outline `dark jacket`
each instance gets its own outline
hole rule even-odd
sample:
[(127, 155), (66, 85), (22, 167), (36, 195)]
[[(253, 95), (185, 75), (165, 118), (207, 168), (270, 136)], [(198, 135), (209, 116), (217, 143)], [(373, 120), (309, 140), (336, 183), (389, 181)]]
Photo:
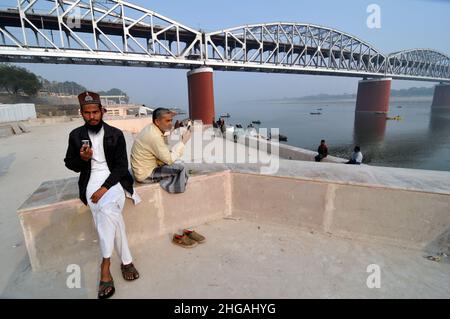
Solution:
[(326, 144), (322, 145), (319, 145), (318, 150), (319, 155), (322, 155), (322, 157), (327, 157), (328, 153), (328, 149)]
[[(120, 182), (124, 189), (133, 195), (133, 179), (128, 169), (128, 162), (125, 139), (121, 130), (103, 123), (104, 133), (104, 138), (103, 143), (106, 161), (109, 169), (111, 173), (102, 186), (108, 189)], [(78, 181), (79, 191), (79, 197), (84, 204), (87, 205), (86, 191), (90, 176), (91, 170), (91, 161), (85, 161), (80, 158), (80, 150), (82, 146), (82, 140), (90, 140), (87, 128), (84, 125), (75, 129), (70, 133), (69, 138), (68, 147), (64, 161), (66, 167), (73, 171), (81, 173)]]

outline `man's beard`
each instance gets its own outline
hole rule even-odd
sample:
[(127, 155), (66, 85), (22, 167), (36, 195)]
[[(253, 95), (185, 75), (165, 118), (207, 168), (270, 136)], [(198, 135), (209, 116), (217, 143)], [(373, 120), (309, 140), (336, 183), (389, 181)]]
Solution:
[(85, 126), (88, 130), (89, 131), (96, 134), (100, 131), (103, 125), (103, 120), (101, 119), (99, 123), (95, 125), (92, 125), (85, 121)]

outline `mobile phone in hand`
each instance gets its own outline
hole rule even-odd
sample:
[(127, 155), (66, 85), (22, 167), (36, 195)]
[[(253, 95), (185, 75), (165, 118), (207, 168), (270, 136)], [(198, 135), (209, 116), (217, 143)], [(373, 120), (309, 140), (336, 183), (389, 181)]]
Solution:
[(82, 146), (83, 150), (85, 150), (90, 147), (90, 141), (88, 140), (82, 140)]

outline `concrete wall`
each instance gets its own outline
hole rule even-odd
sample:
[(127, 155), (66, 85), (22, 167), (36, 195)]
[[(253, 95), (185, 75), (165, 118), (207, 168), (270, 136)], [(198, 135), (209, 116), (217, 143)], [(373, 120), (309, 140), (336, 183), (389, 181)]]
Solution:
[[(450, 252), (450, 195), (374, 186), (305, 180), (299, 178), (281, 177), (224, 171), (190, 178), (187, 190), (184, 194), (170, 194), (161, 189), (159, 184), (142, 185), (136, 188), (144, 202), (134, 207), (129, 199), (125, 204), (124, 215), (130, 247), (149, 243), (156, 236), (168, 235), (187, 227), (192, 227), (228, 216), (261, 222), (282, 224), (291, 227), (298, 227), (355, 239), (374, 240), (417, 249), (433, 248)], [(75, 262), (89, 256), (98, 256), (98, 242), (89, 209), (78, 200), (76, 178), (44, 183), (22, 206), (18, 211), (32, 267), (36, 270), (50, 267), (62, 262)]]
[[(303, 161), (315, 161), (315, 157), (318, 153), (314, 151), (309, 150), (300, 148), (285, 144), (279, 143), (278, 142), (276, 146), (273, 142), (248, 136), (244, 137), (242, 136), (238, 138), (237, 142), (251, 148), (267, 150), (271, 152), (273, 146), (278, 147), (278, 151), (280, 158), (285, 159)], [(324, 162), (339, 163), (346, 162), (347, 160), (329, 155), (321, 161)], [(227, 140), (233, 140), (233, 134), (227, 134)]]
[(120, 129), (123, 131), (129, 132), (134, 134), (138, 133), (147, 125), (153, 122), (151, 117), (143, 117), (141, 118), (121, 119), (117, 119), (105, 118), (105, 122), (110, 125)]
[(54, 116), (50, 117), (43, 117), (27, 120), (27, 124), (31, 126), (38, 126), (43, 124), (47, 125), (48, 124), (53, 124), (69, 122), (74, 121), (80, 121), (80, 125), (82, 125), (83, 121), (81, 117), (61, 116)]
[(436, 239), (442, 243), (448, 242), (449, 246), (442, 248), (450, 252), (450, 195), (389, 188), (366, 185), (361, 186), (335, 183), (309, 181), (293, 178), (232, 173), (232, 207), (233, 215), (264, 222), (272, 222), (311, 229), (346, 237), (358, 239), (379, 240), (384, 242), (397, 244), (406, 247), (422, 249), (432, 244)]
[[(119, 128), (123, 131), (128, 132), (135, 134), (140, 132), (144, 127), (152, 122), (152, 118), (150, 117), (134, 118), (136, 117), (122, 119), (114, 118), (108, 117), (110, 116), (105, 116), (104, 121), (108, 124), (115, 127)], [(82, 125), (83, 121), (81, 116), (74, 117), (66, 116), (54, 116), (52, 117), (47, 117), (32, 119), (28, 120), (28, 124), (33, 125), (48, 124), (52, 124), (64, 122), (75, 121), (80, 121), (80, 125)]]
[(33, 104), (22, 103), (20, 104), (0, 104), (0, 122), (13, 122), (27, 120), (36, 118), (36, 114), (35, 105)]
[[(94, 228), (91, 214), (89, 208), (83, 205), (78, 198), (77, 189), (77, 179), (70, 179), (43, 183), (35, 193), (19, 208), (18, 213), (25, 239), (26, 245), (33, 270), (48, 268), (63, 262), (68, 263), (78, 261), (94, 255), (99, 251), (97, 234)], [(192, 227), (227, 216), (231, 214), (231, 185), (229, 172), (217, 173), (190, 178), (186, 192), (182, 194), (170, 194), (161, 189), (159, 184), (140, 185), (136, 188), (143, 201), (135, 207), (128, 198), (123, 213), (127, 229), (127, 236), (131, 247), (147, 243), (153, 238), (166, 234), (177, 232), (187, 227)]]
[(15, 134), (14, 133), (14, 132), (11, 126), (12, 125), (0, 125), (0, 138), (9, 137)]

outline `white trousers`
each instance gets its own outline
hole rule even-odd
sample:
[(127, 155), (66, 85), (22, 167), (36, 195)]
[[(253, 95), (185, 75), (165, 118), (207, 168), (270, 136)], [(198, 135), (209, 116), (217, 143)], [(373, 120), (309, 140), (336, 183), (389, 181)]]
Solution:
[(132, 257), (128, 245), (125, 229), (125, 225), (122, 214), (125, 201), (125, 193), (123, 188), (119, 183), (110, 188), (97, 203), (93, 203), (90, 198), (101, 186), (110, 174), (109, 171), (92, 171), (87, 188), (86, 195), (93, 217), (95, 226), (99, 235), (100, 246), (103, 258), (111, 258), (115, 242), (116, 251), (124, 265), (128, 264), (132, 262)]

